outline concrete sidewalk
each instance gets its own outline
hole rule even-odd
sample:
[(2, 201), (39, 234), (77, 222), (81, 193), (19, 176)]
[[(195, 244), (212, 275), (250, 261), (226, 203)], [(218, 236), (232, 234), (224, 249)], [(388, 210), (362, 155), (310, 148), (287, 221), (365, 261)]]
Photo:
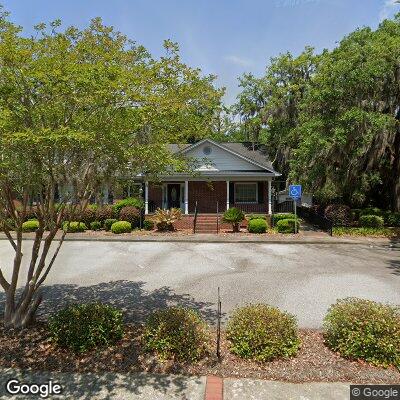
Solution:
[[(48, 396), (50, 399), (101, 400), (107, 399), (158, 400), (218, 400), (222, 398), (217, 396), (206, 390), (206, 377), (191, 377), (175, 375), (158, 375), (142, 373), (128, 374), (88, 374), (32, 372), (8, 369), (0, 371), (0, 399), (26, 399), (39, 398), (39, 396), (17, 395), (6, 394), (5, 385), (11, 379), (18, 379), (22, 384), (31, 383), (43, 384), (51, 379), (55, 383), (59, 383), (63, 388), (63, 395)], [(249, 379), (239, 379), (227, 378), (223, 380), (223, 399), (228, 400), (321, 400), (349, 400), (349, 384), (343, 383), (312, 383), (298, 384)]]

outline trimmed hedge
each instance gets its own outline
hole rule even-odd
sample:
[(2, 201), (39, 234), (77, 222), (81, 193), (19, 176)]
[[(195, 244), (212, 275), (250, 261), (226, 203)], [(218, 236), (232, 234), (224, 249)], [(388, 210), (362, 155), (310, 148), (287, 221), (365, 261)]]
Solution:
[(359, 224), (361, 227), (374, 228), (383, 228), (384, 224), (384, 220), (382, 217), (375, 215), (364, 215), (359, 218)]
[(251, 233), (265, 233), (267, 230), (267, 222), (263, 219), (251, 219), (248, 223), (248, 231)]
[(25, 232), (32, 232), (36, 231), (39, 227), (39, 221), (35, 219), (32, 219), (27, 221), (22, 224), (22, 231)]
[(124, 206), (120, 211), (119, 215), (119, 219), (123, 221), (127, 221), (131, 223), (133, 229), (139, 226), (140, 220), (140, 211), (138, 208), (131, 206)]
[(69, 233), (72, 233), (83, 232), (88, 229), (87, 228), (86, 224), (82, 222), (74, 221), (69, 222), (69, 226), (67, 221), (66, 220), (63, 224), (63, 228), (64, 232), (65, 230)]
[(113, 223), (111, 227), (111, 231), (115, 234), (128, 233), (132, 231), (132, 227), (130, 222), (126, 221), (118, 221), (114, 223)]
[(274, 225), (276, 225), (278, 221), (286, 219), (295, 219), (296, 216), (295, 215), (291, 213), (286, 213), (288, 214), (274, 214), (272, 217), (272, 218)]
[(123, 331), (122, 312), (108, 305), (97, 303), (72, 305), (60, 311), (49, 319), (49, 327), (50, 335), (54, 343), (60, 347), (69, 349), (76, 353), (82, 353), (100, 346), (108, 346), (114, 344), (123, 337)]
[(111, 230), (111, 226), (116, 222), (119, 220), (115, 219), (111, 218), (112, 219), (106, 219), (104, 222), (103, 226), (106, 231), (110, 231)]
[(96, 211), (96, 220), (102, 222), (104, 225), (104, 222), (108, 219), (112, 219), (114, 216), (114, 211), (112, 207), (107, 205), (99, 207), (98, 208)]
[(144, 220), (143, 225), (143, 227), (144, 229), (149, 231), (154, 229), (155, 225), (154, 221), (150, 220)]
[(296, 232), (299, 232), (300, 225), (298, 220), (292, 219), (282, 219), (277, 222), (276, 227), (277, 231), (280, 233), (295, 233), (295, 227), (297, 227)]
[(79, 217), (76, 217), (87, 226), (91, 226), (89, 225), (96, 220), (97, 216), (96, 217), (96, 212), (98, 208), (98, 206), (93, 204), (89, 204), (84, 210), (79, 213)]
[(121, 200), (117, 201), (113, 206), (114, 216), (119, 217), (120, 212), (122, 208), (129, 206), (134, 207), (138, 209), (143, 209), (144, 205), (143, 200), (136, 198), (130, 197), (132, 198), (128, 198)]
[(162, 360), (173, 358), (179, 361), (195, 361), (201, 358), (207, 353), (210, 336), (209, 329), (206, 323), (201, 317), (197, 311), (180, 307), (171, 307), (166, 309), (154, 312), (147, 320), (145, 327), (143, 339), (146, 350), (151, 351), (155, 351), (158, 357)]
[(90, 223), (90, 229), (94, 231), (97, 231), (101, 229), (102, 227), (102, 225), (100, 221), (94, 221)]
[(338, 300), (337, 303), (331, 306), (324, 320), (324, 332), (325, 342), (329, 348), (347, 358), (354, 359), (363, 359), (375, 365), (386, 367), (390, 365), (394, 365), (400, 368), (400, 309), (397, 307), (393, 307), (367, 300), (355, 298), (346, 298), (348, 299)]
[(297, 324), (295, 318), (291, 315), (281, 311), (277, 308), (263, 304), (255, 304), (236, 309), (228, 321), (226, 335), (231, 344), (230, 349), (231, 352), (245, 359), (251, 359), (262, 362), (266, 362), (283, 357), (290, 357), (296, 355), (300, 346), (300, 340), (298, 334)]
[(265, 215), (261, 214), (254, 214), (250, 215), (247, 215), (246, 218), (248, 221), (255, 219), (260, 219), (267, 220), (267, 217)]

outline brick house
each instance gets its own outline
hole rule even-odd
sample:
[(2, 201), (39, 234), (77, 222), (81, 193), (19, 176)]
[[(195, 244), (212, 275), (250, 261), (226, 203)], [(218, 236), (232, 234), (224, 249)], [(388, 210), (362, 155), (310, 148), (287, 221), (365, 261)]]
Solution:
[(274, 169), (263, 146), (255, 146), (245, 143), (218, 143), (208, 138), (192, 144), (173, 144), (169, 145), (172, 152), (188, 158), (195, 163), (194, 173), (177, 173), (162, 177), (159, 183), (149, 183), (143, 176), (144, 188), (145, 214), (150, 215), (158, 208), (178, 208), (182, 210), (183, 218), (180, 225), (189, 227), (196, 209), (198, 214), (208, 214), (222, 213), (230, 207), (238, 207), (245, 213), (272, 214), (271, 183), (274, 177), (281, 176)]

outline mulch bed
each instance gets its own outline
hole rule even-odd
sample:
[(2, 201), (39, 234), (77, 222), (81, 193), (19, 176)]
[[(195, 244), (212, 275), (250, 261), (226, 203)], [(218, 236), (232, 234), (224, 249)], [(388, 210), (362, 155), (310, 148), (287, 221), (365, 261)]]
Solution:
[(294, 382), (304, 382), (321, 381), (330, 382), (376, 383), (394, 384), (400, 382), (400, 372), (394, 367), (386, 369), (375, 367), (361, 361), (352, 361), (344, 359), (331, 351), (324, 345), (321, 331), (304, 329), (300, 331), (302, 347), (296, 358), (280, 360), (262, 364), (241, 359), (228, 352), (228, 343), (222, 338), (220, 363), (213, 353), (198, 363), (190, 364), (181, 364), (171, 361), (160, 363), (153, 354), (144, 352), (141, 342), (142, 327), (131, 325), (126, 326), (124, 338), (117, 344), (108, 348), (95, 350), (86, 354), (77, 356), (68, 351), (57, 348), (51, 343), (44, 323), (37, 323), (32, 329), (19, 332), (7, 332), (0, 325), (0, 367), (7, 367), (47, 371), (70, 372), (119, 372), (124, 373), (135, 372), (174, 373), (194, 375), (216, 375), (224, 377), (243, 377)]

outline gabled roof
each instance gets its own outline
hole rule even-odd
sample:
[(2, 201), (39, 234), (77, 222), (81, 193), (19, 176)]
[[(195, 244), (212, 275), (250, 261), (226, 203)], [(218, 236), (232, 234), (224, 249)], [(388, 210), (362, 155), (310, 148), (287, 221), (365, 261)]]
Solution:
[(216, 142), (210, 139), (204, 139), (193, 144), (169, 144), (170, 152), (176, 153), (180, 152), (183, 154), (204, 143), (208, 142), (221, 148), (259, 167), (277, 175), (281, 175), (276, 171), (274, 169), (272, 163), (269, 159), (266, 147), (258, 144), (254, 145), (249, 142)]

